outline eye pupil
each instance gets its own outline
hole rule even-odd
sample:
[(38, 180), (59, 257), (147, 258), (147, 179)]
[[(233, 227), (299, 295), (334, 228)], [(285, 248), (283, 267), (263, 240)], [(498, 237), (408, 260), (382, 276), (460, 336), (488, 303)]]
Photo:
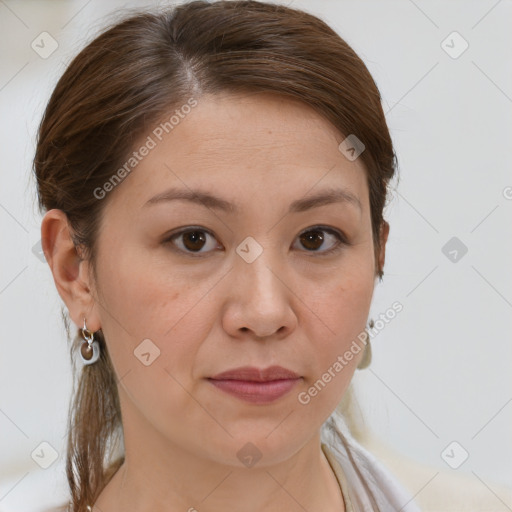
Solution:
[[(183, 234), (183, 243), (187, 249), (192, 250), (197, 250), (202, 248), (206, 240), (206, 238), (203, 233), (204, 232), (198, 231), (191, 231)], [(186, 242), (191, 241), (191, 246)]]
[[(301, 235), (301, 241), (306, 248), (314, 250), (320, 248), (324, 240), (324, 237), (321, 230), (311, 230)], [(313, 247), (309, 246), (312, 242)], [(319, 243), (315, 245), (315, 242), (319, 242)]]

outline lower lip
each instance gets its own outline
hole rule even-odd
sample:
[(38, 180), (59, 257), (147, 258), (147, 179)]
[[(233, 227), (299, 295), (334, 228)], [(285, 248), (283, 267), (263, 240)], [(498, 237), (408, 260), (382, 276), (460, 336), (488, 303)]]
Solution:
[(295, 379), (287, 379), (264, 382), (260, 382), (235, 380), (220, 380), (208, 379), (212, 384), (223, 391), (245, 401), (257, 404), (267, 404), (273, 402), (287, 393), (296, 385), (300, 378)]

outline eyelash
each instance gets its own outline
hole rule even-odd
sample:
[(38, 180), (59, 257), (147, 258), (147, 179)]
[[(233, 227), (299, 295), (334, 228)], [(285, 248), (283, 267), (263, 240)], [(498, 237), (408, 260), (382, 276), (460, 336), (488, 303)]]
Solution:
[[(316, 226), (313, 226), (299, 233), (298, 237), (309, 232), (319, 231), (323, 231), (335, 236), (339, 242), (333, 247), (325, 251), (312, 251), (304, 250), (304, 252), (317, 256), (327, 256), (335, 254), (342, 250), (346, 246), (350, 246), (351, 244), (343, 233), (335, 229), (325, 226), (320, 225)], [(202, 232), (207, 234), (214, 238), (216, 237), (207, 229), (197, 226), (191, 226), (174, 233), (162, 241), (163, 244), (168, 244), (173, 245), (173, 240), (184, 234), (192, 232)], [(199, 252), (195, 252), (181, 249), (173, 246), (172, 249), (182, 254), (193, 257), (203, 257), (213, 251)]]

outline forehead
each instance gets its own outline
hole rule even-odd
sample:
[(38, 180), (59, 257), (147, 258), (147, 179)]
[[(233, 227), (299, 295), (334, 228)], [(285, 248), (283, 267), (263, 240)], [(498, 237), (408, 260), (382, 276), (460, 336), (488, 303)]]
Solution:
[(151, 197), (170, 188), (192, 189), (197, 188), (220, 192), (222, 196), (232, 198), (239, 208), (250, 200), (261, 200), (258, 190), (268, 198), (303, 195), (310, 189), (313, 194), (320, 187), (342, 186), (359, 197), (364, 209), (367, 194), (365, 169), (360, 159), (351, 162), (339, 151), (339, 144), (345, 137), (330, 123), (306, 104), (273, 94), (229, 94), (200, 96), (195, 106), (178, 112), (180, 107), (162, 116), (162, 120), (149, 130), (135, 146), (135, 150), (151, 140), (151, 149), (140, 160), (116, 192), (136, 208), (141, 208)]
[[(333, 155), (339, 157), (338, 141), (342, 136), (330, 123), (306, 104), (274, 94), (264, 93), (208, 95), (198, 99), (197, 105), (172, 131), (168, 136), (175, 135), (175, 146), (185, 142), (189, 154), (182, 157), (197, 158), (213, 156), (218, 160), (231, 161), (247, 166), (272, 158), (273, 165), (285, 165), (289, 162), (295, 163), (300, 160), (307, 164), (317, 165), (321, 161), (332, 161)], [(258, 160), (242, 162), (238, 159), (242, 155), (259, 156)]]

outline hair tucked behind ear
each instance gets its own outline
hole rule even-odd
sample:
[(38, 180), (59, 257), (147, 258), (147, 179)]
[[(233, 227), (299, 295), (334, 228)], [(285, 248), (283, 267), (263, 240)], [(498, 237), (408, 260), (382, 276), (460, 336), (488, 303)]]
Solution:
[[(250, 1), (196, 1), (154, 12), (141, 12), (119, 22), (89, 43), (71, 62), (54, 89), (39, 127), (34, 163), (40, 211), (60, 208), (67, 216), (75, 245), (90, 262), (94, 280), (96, 276), (97, 241), (104, 208), (110, 196), (99, 200), (93, 192), (104, 185), (127, 159), (137, 141), (169, 112), (204, 94), (272, 92), (307, 104), (332, 123), (344, 137), (354, 133), (366, 147), (359, 157), (364, 166), (368, 185), (377, 276), (383, 277), (376, 260), (381, 244), (380, 234), (388, 184), (395, 172), (396, 158), (382, 108), (379, 91), (364, 63), (343, 39), (320, 19), (295, 8)], [(71, 512), (83, 512), (87, 504), (93, 503), (121, 463), (122, 457), (111, 464), (111, 458), (122, 437), (122, 427), (116, 379), (102, 332), (95, 334), (101, 345), (101, 360), (74, 373), (77, 382), (73, 389), (74, 399), (70, 405), (67, 472), (72, 497)], [(78, 350), (78, 338), (71, 345), (72, 355)], [(110, 194), (119, 193), (120, 185)]]

